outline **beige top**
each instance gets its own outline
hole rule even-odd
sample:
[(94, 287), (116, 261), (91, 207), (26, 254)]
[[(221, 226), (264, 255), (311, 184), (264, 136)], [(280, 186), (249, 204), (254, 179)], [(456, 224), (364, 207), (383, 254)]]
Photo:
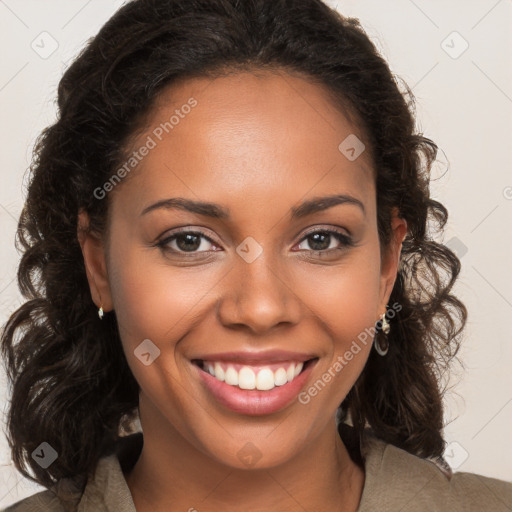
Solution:
[[(374, 437), (371, 433), (366, 434), (357, 451), (352, 427), (345, 425), (339, 432), (352, 458), (364, 464), (365, 481), (358, 512), (512, 512), (512, 483), (471, 473), (454, 473), (429, 460), (423, 459)], [(84, 491), (71, 479), (63, 479), (50, 490), (46, 490), (19, 501), (1, 512), (137, 512), (124, 476), (132, 468), (140, 454), (143, 442), (141, 432), (120, 439), (116, 452), (99, 460), (93, 479), (88, 480)]]

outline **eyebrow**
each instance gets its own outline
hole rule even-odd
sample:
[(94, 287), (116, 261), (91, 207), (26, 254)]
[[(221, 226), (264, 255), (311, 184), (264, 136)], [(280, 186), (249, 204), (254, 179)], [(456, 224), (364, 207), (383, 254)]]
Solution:
[[(229, 210), (216, 203), (197, 201), (180, 197), (161, 200), (145, 208), (140, 215), (141, 216), (158, 209), (178, 209), (217, 219), (225, 219), (230, 217)], [(336, 194), (336, 195), (316, 197), (303, 202), (301, 204), (290, 209), (292, 219), (299, 219), (318, 212), (326, 210), (337, 205), (345, 204), (354, 205), (360, 208), (365, 215), (366, 213), (364, 205), (359, 199), (352, 196), (344, 194)]]

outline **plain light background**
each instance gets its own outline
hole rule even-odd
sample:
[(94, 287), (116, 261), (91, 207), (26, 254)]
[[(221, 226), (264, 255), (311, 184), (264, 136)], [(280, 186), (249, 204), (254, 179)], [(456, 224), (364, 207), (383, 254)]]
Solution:
[[(413, 90), (417, 103), (418, 129), (438, 144), (443, 151), (433, 173), (436, 179), (431, 188), (433, 197), (447, 205), (450, 216), (444, 239), (458, 254), (462, 262), (462, 273), (455, 290), (470, 310), (465, 339), (459, 355), (465, 367), (454, 364), (452, 379), (453, 389), (446, 397), (447, 421), (445, 436), (449, 444), (445, 457), (455, 471), (466, 471), (512, 481), (512, 321), (512, 139), (512, 36), (512, 2), (508, 0), (437, 0), (349, 1), (327, 1), (343, 14), (358, 18), (390, 65), (392, 71), (406, 81)], [(0, 166), (0, 321), (2, 325), (21, 302), (15, 278), (18, 255), (14, 247), (16, 225), (24, 200), (24, 174), (30, 162), (33, 143), (40, 131), (55, 120), (55, 100), (58, 81), (69, 63), (89, 38), (93, 36), (123, 2), (110, 0), (0, 0), (0, 102), (2, 110)], [(5, 435), (0, 434), (0, 508), (43, 489), (20, 476), (13, 468)], [(0, 371), (0, 403), (2, 407), (2, 431), (7, 403), (7, 383), (2, 367)]]

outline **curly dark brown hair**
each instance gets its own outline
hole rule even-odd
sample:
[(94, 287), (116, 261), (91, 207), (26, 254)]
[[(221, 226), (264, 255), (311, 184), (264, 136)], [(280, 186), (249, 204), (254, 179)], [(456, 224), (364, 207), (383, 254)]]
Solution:
[[(177, 81), (194, 77), (214, 77), (239, 70), (271, 69), (299, 73), (326, 88), (334, 105), (352, 112), (369, 140), (375, 171), (381, 252), (390, 242), (390, 220), (393, 207), (407, 221), (408, 229), (390, 302), (403, 306), (392, 322), (387, 357), (381, 357), (371, 350), (366, 366), (339, 409), (349, 418), (359, 436), (368, 427), (381, 439), (421, 457), (440, 457), (443, 452), (443, 376), (458, 350), (468, 311), (451, 292), (460, 270), (460, 261), (448, 247), (433, 240), (434, 230), (441, 232), (447, 220), (447, 208), (429, 196), (430, 173), (437, 154), (438, 146), (415, 129), (414, 94), (392, 72), (356, 19), (346, 18), (318, 0), (133, 0), (124, 5), (98, 32), (63, 75), (58, 88), (58, 119), (36, 139), (26, 201), (18, 223), (17, 246), (23, 252), (16, 277), (26, 302), (10, 316), (2, 332), (1, 346), (12, 394), (8, 415), (8, 440), (16, 468), (28, 478), (48, 488), (61, 478), (92, 473), (100, 457), (112, 452), (115, 440), (133, 430), (140, 390), (124, 355), (114, 312), (100, 322), (91, 296), (77, 233), (77, 214), (82, 208), (90, 215), (90, 228), (106, 237), (109, 200), (99, 200), (93, 192), (108, 180), (126, 156), (128, 144), (162, 91)], [(43, 440), (57, 451), (58, 459), (45, 470), (29, 456)]]

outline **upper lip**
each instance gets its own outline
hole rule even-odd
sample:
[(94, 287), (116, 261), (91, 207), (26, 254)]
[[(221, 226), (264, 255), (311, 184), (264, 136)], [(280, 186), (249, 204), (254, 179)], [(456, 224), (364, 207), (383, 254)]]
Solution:
[(294, 361), (303, 362), (318, 357), (313, 354), (308, 354), (290, 351), (278, 350), (268, 350), (266, 351), (249, 351), (227, 352), (198, 355), (197, 357), (193, 357), (192, 360), (220, 361), (244, 363), (247, 364), (270, 363), (289, 361)]

